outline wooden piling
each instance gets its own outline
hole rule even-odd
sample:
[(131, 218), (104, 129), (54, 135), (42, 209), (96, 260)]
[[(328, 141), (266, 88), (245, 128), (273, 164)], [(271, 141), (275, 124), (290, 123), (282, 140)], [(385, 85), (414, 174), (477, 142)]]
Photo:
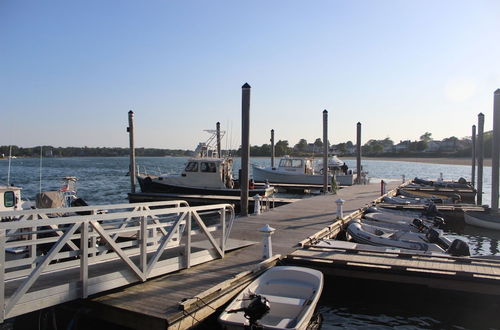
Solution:
[(356, 143), (357, 149), (356, 153), (357, 167), (356, 184), (361, 184), (361, 136), (361, 124), (359, 121), (357, 124), (357, 138)]
[(476, 125), (473, 125), (472, 128), (472, 133), (471, 137), (472, 143), (472, 162), (471, 179), (471, 183), (472, 187), (475, 187), (475, 182), (476, 162)]
[(328, 191), (328, 126), (328, 111), (325, 109), (323, 112), (323, 192), (325, 195)]
[(478, 138), (477, 163), (478, 166), (477, 171), (477, 204), (482, 205), (483, 181), (483, 171), (484, 149), (484, 114), (480, 113), (478, 116), (478, 135), (477, 140)]
[(129, 171), (131, 187), (131, 193), (135, 193), (136, 177), (136, 163), (135, 158), (134, 135), (134, 114), (132, 110), (131, 109), (128, 113), (128, 119), (129, 125), (127, 129), (128, 134), (129, 133), (130, 155), (130, 160)]
[(500, 89), (497, 89), (494, 93), (494, 103), (493, 126), (492, 156), (492, 180), (491, 201), (491, 205), (492, 211), (497, 212), (499, 205), (499, 182), (500, 142)]
[(220, 158), (221, 158), (221, 143), (220, 126), (220, 122), (217, 122), (216, 125), (216, 130), (217, 148), (217, 157)]
[(275, 164), (275, 146), (274, 133), (274, 129), (271, 129), (271, 140), (270, 138), (271, 146), (271, 167), (274, 168)]
[(241, 177), (239, 177), (239, 180), (241, 192), (241, 197), (240, 212), (242, 216), (248, 216), (248, 204), (249, 182), (249, 168), (250, 146), (249, 142), (250, 126), (250, 98), (251, 86), (246, 82), (242, 87), (242, 138), (241, 173)]

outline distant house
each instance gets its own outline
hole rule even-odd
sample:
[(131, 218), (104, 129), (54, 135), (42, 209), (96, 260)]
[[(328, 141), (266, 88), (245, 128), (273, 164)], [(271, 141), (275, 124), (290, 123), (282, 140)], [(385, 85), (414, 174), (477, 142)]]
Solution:
[(393, 146), (393, 150), (396, 152), (408, 151), (410, 147), (411, 142), (410, 140), (407, 140), (403, 141), (399, 141), (401, 142)]
[(430, 140), (427, 145), (427, 148), (423, 151), (426, 152), (436, 152), (440, 150), (441, 145), (441, 141), (431, 140)]

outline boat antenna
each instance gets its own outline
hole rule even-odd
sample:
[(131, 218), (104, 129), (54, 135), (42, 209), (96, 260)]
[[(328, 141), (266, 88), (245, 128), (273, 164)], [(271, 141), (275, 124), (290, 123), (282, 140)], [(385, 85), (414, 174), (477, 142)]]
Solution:
[(9, 150), (9, 158), (8, 165), (7, 182), (7, 186), (10, 186), (10, 175), (11, 167), (12, 151), (12, 145), (10, 145)]
[(40, 165), (39, 182), (39, 191), (41, 194), (42, 190), (42, 146), (40, 146)]

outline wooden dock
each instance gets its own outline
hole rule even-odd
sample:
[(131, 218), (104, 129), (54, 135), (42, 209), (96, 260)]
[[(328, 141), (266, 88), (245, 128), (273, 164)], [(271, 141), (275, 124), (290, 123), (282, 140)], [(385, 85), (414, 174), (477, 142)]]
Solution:
[[(237, 218), (232, 228), (231, 237), (243, 241), (256, 242), (253, 246), (242, 248), (226, 254), (224, 258), (164, 276), (85, 301), (86, 308), (92, 309), (92, 315), (117, 324), (137, 329), (149, 328), (154, 329), (182, 329), (196, 324), (204, 318), (213, 313), (215, 309), (228, 301), (245, 284), (259, 273), (248, 273), (262, 261), (261, 235), (257, 230), (266, 224), (276, 229), (272, 238), (274, 254), (286, 255), (292, 252), (304, 238), (315, 234), (333, 223), (336, 217), (336, 201), (340, 198), (344, 200), (344, 213), (348, 214), (368, 205), (380, 196), (380, 187), (377, 183), (367, 185), (358, 185), (342, 189), (335, 195), (324, 195), (300, 200), (257, 216)], [(186, 299), (197, 304), (181, 304)], [(222, 285), (222, 289), (213, 289), (218, 285)], [(395, 184), (388, 188), (396, 188)], [(246, 280), (238, 280), (241, 276)]]

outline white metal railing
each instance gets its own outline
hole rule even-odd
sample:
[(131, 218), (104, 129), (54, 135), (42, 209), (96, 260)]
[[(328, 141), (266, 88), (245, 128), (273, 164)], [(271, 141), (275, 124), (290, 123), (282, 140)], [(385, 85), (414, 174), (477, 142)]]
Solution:
[(225, 246), (234, 220), (234, 208), (228, 204), (222, 204), (191, 207), (184, 201), (90, 206), (61, 209), (44, 209), (8, 212), (0, 212), (0, 292), (1, 320), (78, 298), (85, 298), (89, 295), (153, 277), (203, 262), (224, 257)]

